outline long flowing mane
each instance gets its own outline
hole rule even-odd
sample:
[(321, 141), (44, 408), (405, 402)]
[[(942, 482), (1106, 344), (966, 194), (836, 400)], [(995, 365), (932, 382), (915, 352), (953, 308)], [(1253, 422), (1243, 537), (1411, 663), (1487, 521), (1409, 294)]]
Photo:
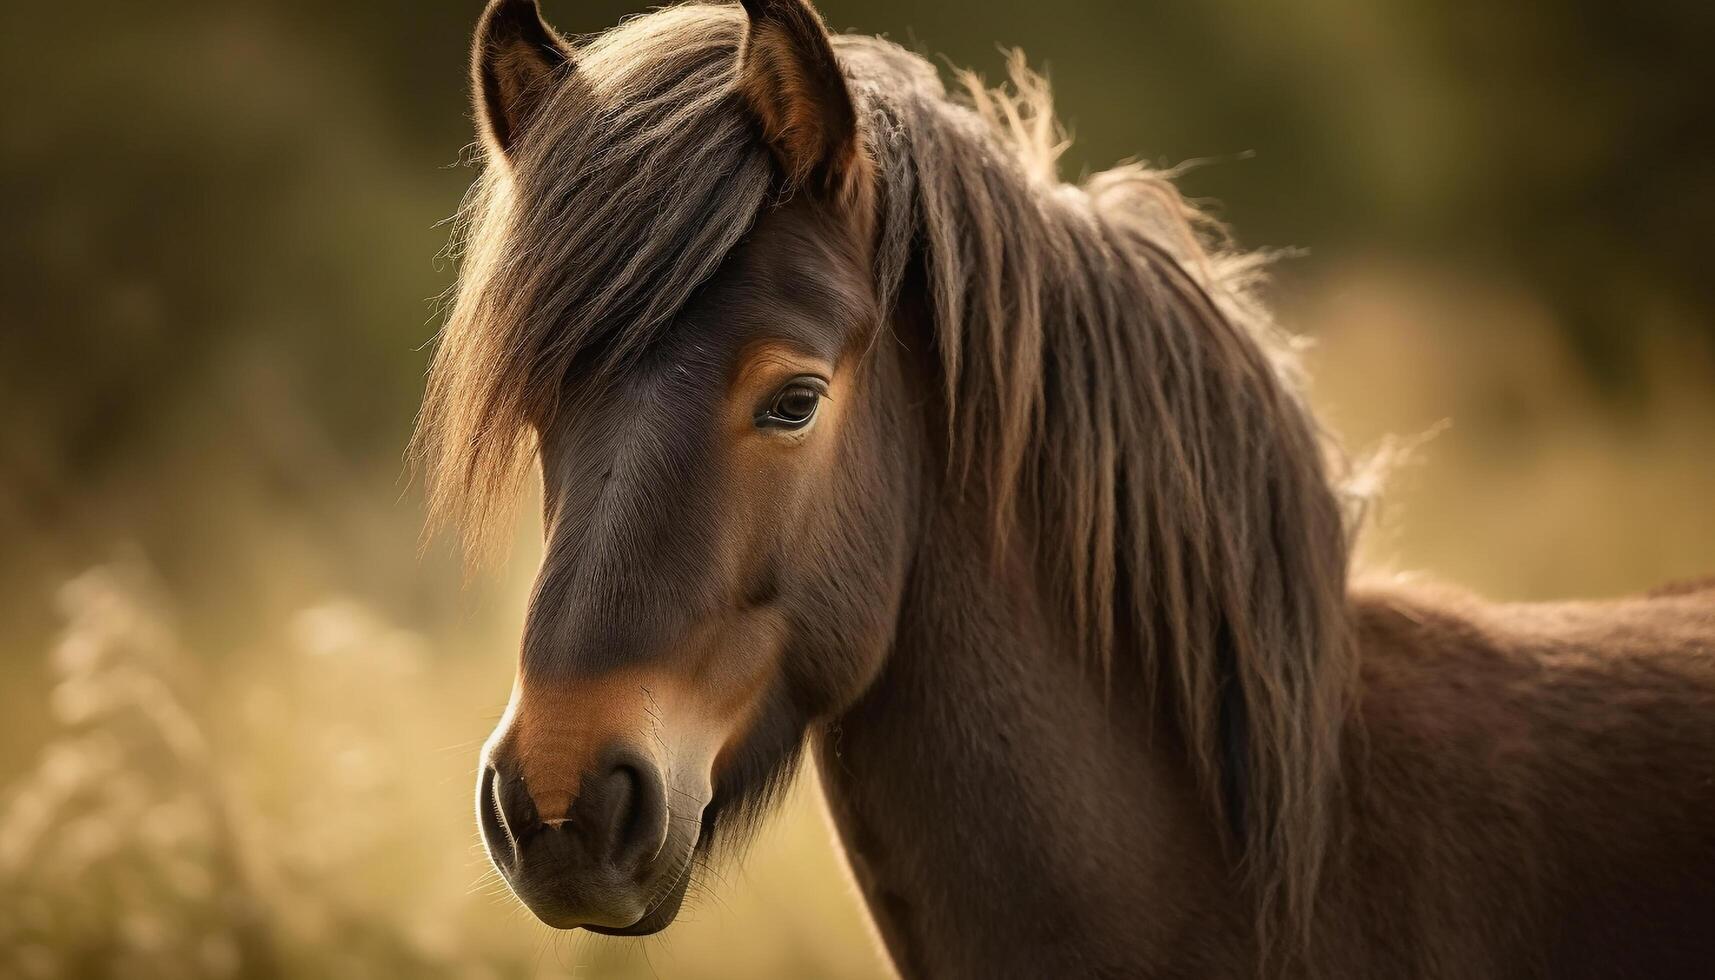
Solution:
[[(889, 309), (915, 262), (924, 271), (949, 417), (948, 489), (988, 508), (998, 547), (1009, 538), (1030, 548), (1065, 608), (1079, 650), (1105, 669), (1119, 656), (1140, 657), (1159, 702), (1170, 707), (1211, 810), (1231, 827), (1262, 925), (1303, 937), (1328, 843), (1356, 662), (1346, 624), (1346, 529), (1318, 430), (1300, 398), (1294, 351), (1253, 297), (1260, 261), (1233, 251), (1160, 172), (1129, 164), (1066, 185), (1055, 170), (1064, 143), (1043, 81), (1014, 60), (1011, 89), (993, 90), (961, 73), (952, 95), (929, 61), (883, 40), (840, 36), (834, 46), (856, 94), (878, 193), (877, 289)], [(770, 203), (771, 162), (733, 89), (746, 20), (737, 8), (683, 5), (632, 20), (586, 45), (510, 163), (489, 165), (461, 215), (462, 276), (432, 370), (413, 454), (428, 469), (434, 514), (481, 535), (512, 498), (533, 450), (533, 430), (552, 418), (568, 370), (608, 370), (643, 351)]]

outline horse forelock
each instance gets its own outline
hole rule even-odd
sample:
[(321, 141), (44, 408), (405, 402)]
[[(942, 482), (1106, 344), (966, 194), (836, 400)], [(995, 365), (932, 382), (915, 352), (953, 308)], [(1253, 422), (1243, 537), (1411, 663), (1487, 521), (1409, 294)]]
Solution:
[(460, 526), (475, 558), (489, 552), (535, 450), (535, 431), (552, 422), (574, 363), (594, 378), (618, 371), (644, 352), (754, 223), (766, 203), (772, 179), (771, 163), (733, 93), (734, 69), (745, 23), (741, 12), (723, 7), (680, 7), (657, 12), (600, 36), (580, 49), (507, 159), (490, 161), (459, 212), (453, 246), (461, 265), (433, 362), (412, 455), (428, 475), (432, 524)]
[[(1341, 736), (1355, 670), (1345, 618), (1346, 524), (1319, 429), (1301, 401), (1294, 350), (1254, 296), (1261, 259), (1226, 249), (1216, 227), (1180, 197), (1167, 174), (1128, 164), (1068, 186), (1054, 168), (1065, 142), (1043, 81), (1014, 59), (1011, 90), (993, 90), (962, 73), (952, 96), (928, 61), (884, 40), (840, 36), (834, 44), (857, 98), (876, 191), (875, 291), (888, 309), (913, 262), (922, 262), (948, 413), (948, 482), (988, 504), (997, 547), (1020, 521), (1034, 522), (1038, 562), (1077, 631), (1077, 646), (1104, 666), (1133, 645), (1178, 722), (1211, 807), (1235, 824), (1245, 875), (1258, 900), (1259, 922), (1302, 937), (1330, 833)], [(733, 90), (745, 19), (736, 8), (688, 5), (641, 16), (587, 44), (512, 161), (491, 163), (461, 213), (461, 276), (435, 358), (414, 451), (428, 471), (435, 517), (464, 523), (478, 539), (508, 507), (534, 448), (533, 426), (551, 417), (574, 361), (610, 368), (643, 351), (769, 206), (774, 166)]]

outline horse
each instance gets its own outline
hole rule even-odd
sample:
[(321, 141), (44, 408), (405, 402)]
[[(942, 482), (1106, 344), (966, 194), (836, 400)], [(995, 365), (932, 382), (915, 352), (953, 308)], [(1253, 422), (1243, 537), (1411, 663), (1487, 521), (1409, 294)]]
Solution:
[(427, 475), (430, 514), (484, 556), (533, 467), (541, 474), (544, 554), (527, 608), (510, 702), (480, 756), (475, 812), (488, 853), (514, 894), (547, 925), (638, 937), (670, 926), (698, 869), (737, 856), (810, 751), (853, 876), (894, 966), (903, 977), (1670, 977), (1715, 972), (1715, 582), (1611, 601), (1507, 605), (1404, 580), (1358, 581), (1349, 554), (1362, 507), (1341, 454), (1307, 408), (1294, 345), (1257, 297), (1262, 265), (1177, 194), (1169, 174), (1127, 164), (1068, 185), (1055, 172), (1063, 141), (1044, 82), (1017, 61), (998, 90), (878, 38), (832, 35), (805, 0), (670, 6), (573, 45), (545, 23), (533, 0), (492, 0), (477, 26), (470, 73), (484, 167), (459, 217), (460, 273), (431, 366), (412, 456)]

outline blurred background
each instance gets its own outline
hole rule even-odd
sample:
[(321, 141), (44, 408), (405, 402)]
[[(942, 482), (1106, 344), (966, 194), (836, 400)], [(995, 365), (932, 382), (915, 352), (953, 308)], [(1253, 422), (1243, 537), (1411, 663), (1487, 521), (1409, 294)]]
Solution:
[[(224, 4), (93, 0), (0, 9), (0, 76), (9, 95), (0, 134), (0, 291), (0, 976), (371, 976), (866, 977), (884, 972), (807, 776), (742, 868), (724, 868), (670, 932), (644, 944), (554, 935), (522, 912), (486, 872), (469, 806), (476, 750), (505, 704), (535, 546), (527, 511), (510, 562), (466, 585), (447, 542), (419, 554), (420, 498), (402, 463), (442, 291), (451, 283), (446, 224), (470, 179), (465, 50), (481, 2), (238, 0)], [(1681, 0), (1479, 3), (1472, 0), (1207, 0), (1201, 3), (829, 0), (821, 7), (833, 28), (883, 34), (999, 79), (1003, 46), (1020, 46), (1050, 75), (1075, 138), (1066, 177), (1132, 156), (1163, 164), (1203, 161), (1182, 180), (1254, 247), (1285, 248), (1273, 291), (1286, 323), (1313, 339), (1314, 398), (1352, 452), (1405, 448), (1362, 543), (1364, 567), (1452, 579), (1499, 598), (1605, 595), (1715, 571), (1715, 296), (1705, 235), (1715, 226), (1715, 6)], [(548, 1), (547, 16), (569, 34), (599, 30), (635, 9), (609, 0)]]

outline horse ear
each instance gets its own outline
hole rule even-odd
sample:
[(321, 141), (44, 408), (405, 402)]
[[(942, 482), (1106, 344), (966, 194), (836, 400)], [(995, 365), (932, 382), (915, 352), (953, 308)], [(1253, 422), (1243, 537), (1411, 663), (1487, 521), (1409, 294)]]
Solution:
[(823, 23), (806, 0), (741, 0), (750, 20), (740, 64), (740, 90), (760, 123), (764, 136), (791, 183), (800, 183), (815, 177), (835, 191), (848, 190), (861, 169), (862, 157), (856, 109)]
[(473, 96), (480, 135), (502, 154), (509, 152), (552, 87), (556, 72), (573, 61), (571, 48), (542, 18), (535, 0), (491, 0), (477, 26), (471, 60)]

